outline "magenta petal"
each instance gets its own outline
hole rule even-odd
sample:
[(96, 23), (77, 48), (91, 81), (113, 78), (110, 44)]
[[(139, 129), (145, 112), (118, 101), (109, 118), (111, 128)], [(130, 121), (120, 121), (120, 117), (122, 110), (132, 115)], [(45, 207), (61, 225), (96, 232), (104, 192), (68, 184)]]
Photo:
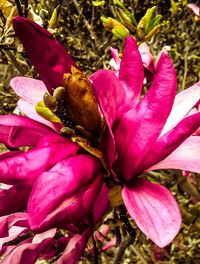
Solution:
[(112, 129), (113, 124), (116, 120), (119, 115), (120, 111), (120, 108), (124, 99), (125, 95), (123, 88), (120, 82), (116, 76), (112, 71), (106, 70), (99, 70), (90, 77), (94, 85), (94, 87), (95, 93), (97, 97), (102, 111), (104, 115), (106, 121), (110, 129)]
[(147, 168), (159, 162), (164, 159), (169, 155), (177, 148), (191, 135), (195, 132), (198, 127), (200, 127), (200, 113), (197, 113), (186, 118), (179, 123), (175, 128), (164, 135), (158, 139), (147, 156), (145, 158), (141, 166), (140, 171), (144, 171)]
[(119, 74), (119, 78), (122, 83), (126, 95), (124, 104), (124, 108), (129, 109), (135, 106), (135, 105), (138, 101), (142, 88), (143, 84), (144, 76), (143, 66), (141, 56), (138, 50), (137, 44), (136, 41), (132, 36), (128, 36), (126, 39), (123, 54), (120, 65)]
[(72, 237), (66, 247), (61, 257), (58, 259), (57, 264), (76, 264), (77, 262), (83, 254), (85, 247), (86, 249), (87, 242), (89, 238), (90, 234), (90, 228), (88, 228), (82, 233), (84, 234), (77, 234)]
[(94, 204), (93, 211), (93, 225), (95, 225), (101, 220), (103, 216), (106, 212), (109, 206), (110, 202), (108, 198), (109, 188), (105, 185), (107, 184), (103, 183), (102, 188), (99, 194), (98, 195), (96, 200)]
[(28, 223), (27, 214), (25, 213), (17, 213), (13, 214), (0, 217), (0, 237), (4, 237), (9, 235), (9, 229), (13, 226), (28, 227)]
[(33, 188), (28, 205), (29, 223), (32, 229), (35, 230), (43, 231), (49, 228), (53, 228), (62, 222), (64, 225), (83, 221), (86, 216), (88, 216), (98, 193), (101, 189), (102, 183), (102, 175), (100, 172), (100, 164), (92, 157), (84, 155), (79, 155), (62, 161), (58, 163), (50, 170), (40, 175)]
[(43, 82), (39, 80), (31, 78), (25, 77), (14, 77), (10, 82), (10, 84), (13, 89), (18, 96), (30, 103), (34, 105), (36, 105), (39, 101), (43, 100), (43, 96), (46, 91), (47, 93), (47, 89)]
[(130, 188), (127, 186), (123, 188), (122, 193), (124, 203), (130, 215), (134, 220), (143, 233), (151, 239), (154, 243), (160, 247), (164, 247), (170, 243), (171, 243), (179, 231), (181, 226), (181, 217), (179, 209), (175, 199), (169, 191), (164, 187), (158, 184), (155, 184), (143, 179), (137, 179)]
[(20, 40), (24, 46), (32, 62), (40, 76), (43, 81), (51, 94), (52, 89), (62, 85), (63, 77), (64, 73), (71, 72), (71, 65), (76, 66), (71, 57), (63, 46), (56, 40), (53, 37), (48, 31), (29, 19), (21, 17), (15, 17), (13, 20), (13, 26), (16, 33)]
[(17, 185), (12, 187), (6, 190), (4, 190), (0, 189), (0, 216), (11, 214), (21, 210), (21, 211), (25, 209), (26, 207), (30, 192), (30, 186), (28, 186), (19, 184)]
[(0, 181), (7, 184), (16, 184), (24, 182), (31, 184), (40, 174), (49, 169), (57, 163), (65, 158), (75, 155), (79, 149), (78, 145), (69, 141), (69, 140), (65, 139), (65, 141), (61, 143), (49, 145), (43, 147), (39, 147), (17, 155), (17, 156), (8, 158), (0, 161)]
[(120, 114), (120, 107), (123, 102), (125, 94), (122, 86), (115, 74), (113, 72), (106, 70), (99, 70), (90, 77), (94, 85), (94, 89), (99, 102), (100, 106), (109, 129), (104, 140), (103, 144), (105, 144), (108, 151), (106, 153), (108, 164), (111, 168), (113, 162), (115, 158), (115, 144), (113, 134), (114, 124), (117, 125), (118, 118)]
[(182, 91), (176, 95), (172, 109), (172, 110), (162, 131), (160, 136), (163, 135), (171, 129), (175, 127), (182, 119), (186, 117), (191, 110), (200, 99), (200, 80), (199, 82), (188, 88)]
[(23, 116), (11, 115), (6, 115), (2, 116), (1, 114), (0, 119), (0, 142), (6, 145), (6, 146), (14, 148), (22, 146), (35, 146), (40, 138), (47, 134), (52, 135), (50, 134), (54, 135), (56, 134), (53, 130), (46, 126), (38, 122)]
[(159, 70), (154, 79), (151, 87), (141, 102), (137, 105), (136, 109), (133, 109), (126, 113), (120, 121), (115, 134), (115, 141), (118, 154), (118, 158), (116, 162), (116, 170), (118, 170), (118, 175), (126, 180), (130, 180), (135, 175), (137, 167), (138, 167), (157, 139), (166, 121), (171, 110), (175, 95), (176, 89), (176, 77), (173, 65), (171, 61), (167, 55), (163, 54), (162, 57), (162, 62), (160, 65)]
[(198, 136), (191, 136), (184, 142), (173, 152), (166, 158), (165, 159), (149, 168), (148, 167), (148, 171), (152, 170), (163, 169), (177, 169), (199, 173), (200, 173), (200, 164), (199, 160), (200, 154), (200, 137)]

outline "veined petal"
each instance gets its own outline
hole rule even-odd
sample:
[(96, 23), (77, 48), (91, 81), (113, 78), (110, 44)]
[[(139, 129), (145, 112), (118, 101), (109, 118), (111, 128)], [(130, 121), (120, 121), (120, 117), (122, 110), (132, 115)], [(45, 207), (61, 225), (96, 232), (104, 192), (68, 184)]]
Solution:
[(164, 159), (169, 155), (177, 148), (191, 135), (196, 131), (196, 129), (200, 127), (200, 113), (198, 113), (187, 117), (183, 120), (172, 130), (165, 134), (157, 140), (151, 150), (148, 154), (145, 159), (142, 163), (140, 168), (138, 172), (139, 173), (145, 170), (149, 167), (159, 162)]
[(24, 182), (31, 184), (40, 174), (49, 169), (57, 163), (65, 158), (75, 155), (79, 149), (78, 145), (69, 141), (69, 140), (65, 139), (65, 142), (50, 145), (42, 147), (39, 147), (17, 155), (17, 156), (8, 158), (0, 161), (0, 181), (7, 184), (16, 184)]
[(39, 177), (34, 186), (29, 200), (28, 207), (29, 223), (32, 230), (43, 231), (63, 223), (64, 225), (83, 221), (85, 217), (89, 214), (97, 195), (101, 189), (102, 183), (102, 175), (100, 172), (100, 164), (92, 157), (84, 155), (78, 155), (65, 160), (58, 163), (50, 170)]
[(6, 190), (4, 190), (0, 189), (0, 216), (11, 214), (21, 210), (21, 211), (25, 209), (29, 196), (31, 188), (30, 187), (23, 184), (19, 184), (14, 186)]
[(1, 115), (0, 118), (0, 142), (6, 145), (6, 146), (14, 148), (22, 146), (35, 146), (39, 140), (39, 139), (45, 135), (49, 134), (55, 135), (56, 133), (50, 128), (40, 123), (29, 118), (23, 116), (13, 115)]
[(122, 191), (123, 200), (126, 207), (130, 215), (134, 220), (143, 233), (147, 236), (156, 244), (160, 247), (164, 247), (170, 243), (174, 238), (177, 234), (180, 229), (181, 225), (181, 217), (179, 209), (177, 204), (174, 198), (170, 192), (164, 187), (158, 184), (155, 184), (143, 179), (137, 179), (132, 186), (125, 186)]
[(138, 104), (136, 108), (131, 110), (124, 114), (124, 115), (120, 121), (115, 134), (115, 140), (118, 157), (116, 161), (115, 168), (122, 178), (127, 181), (131, 179), (135, 174), (137, 168), (149, 151), (157, 139), (166, 121), (171, 110), (175, 95), (176, 89), (176, 77), (173, 65), (171, 61), (167, 55), (163, 54), (162, 57), (162, 62), (149, 90), (141, 102)]
[(43, 100), (43, 95), (48, 91), (46, 87), (42, 81), (40, 80), (35, 79), (26, 77), (13, 77), (15, 78), (11, 79), (10, 84), (13, 89), (18, 96), (31, 104), (36, 105), (39, 101)]
[(47, 126), (51, 128), (57, 132), (59, 132), (63, 126), (62, 124), (49, 121), (37, 113), (35, 105), (32, 104), (22, 99), (20, 99), (17, 103), (18, 107), (22, 113), (29, 117), (30, 118), (41, 123), (46, 125)]
[(112, 71), (106, 70), (100, 70), (96, 72), (91, 76), (90, 75), (90, 80), (93, 82), (95, 93), (97, 97), (102, 111), (104, 115), (104, 117), (111, 131), (113, 126), (113, 125), (119, 115), (121, 106), (125, 97), (125, 93), (122, 86), (120, 82), (116, 76)]
[(117, 124), (120, 113), (120, 107), (123, 102), (125, 95), (123, 88), (120, 82), (116, 76), (112, 71), (104, 70), (99, 70), (90, 77), (91, 81), (93, 82), (95, 93), (98, 99), (100, 106), (109, 129), (106, 133), (103, 144), (106, 145), (107, 150), (105, 154), (106, 155), (109, 167), (111, 167), (116, 155), (115, 148), (115, 143), (113, 133), (114, 128)]
[(63, 46), (56, 40), (53, 37), (48, 31), (29, 19), (21, 17), (15, 17), (13, 20), (13, 26), (16, 33), (23, 45), (25, 49), (28, 54), (30, 59), (50, 93), (52, 93), (52, 89), (62, 85), (63, 77), (64, 73), (71, 72), (71, 65), (76, 66), (71, 57)]
[(125, 46), (123, 51), (123, 55), (121, 60), (119, 72), (119, 79), (121, 82), (125, 91), (125, 99), (123, 105), (124, 111), (126, 111), (130, 109), (136, 105), (139, 99), (141, 92), (143, 84), (144, 76), (143, 66), (141, 56), (138, 50), (137, 44), (135, 39), (131, 36), (127, 36), (125, 43)]
[(57, 264), (76, 264), (78, 260), (79, 260), (83, 253), (85, 248), (86, 248), (87, 242), (89, 238), (91, 230), (89, 229), (91, 228), (87, 228), (82, 234), (76, 234), (71, 238), (64, 251), (61, 257), (58, 259)]
[(199, 173), (200, 173), (200, 164), (199, 160), (200, 154), (200, 137), (198, 136), (191, 136), (186, 140), (173, 152), (166, 158), (165, 159), (149, 168), (148, 167), (148, 171), (152, 170), (163, 169), (177, 169)]
[(200, 80), (199, 82), (195, 84), (189, 88), (181, 92), (176, 95), (172, 109), (172, 110), (163, 129), (160, 136), (164, 135), (167, 132), (176, 126), (190, 111), (194, 106), (200, 99)]

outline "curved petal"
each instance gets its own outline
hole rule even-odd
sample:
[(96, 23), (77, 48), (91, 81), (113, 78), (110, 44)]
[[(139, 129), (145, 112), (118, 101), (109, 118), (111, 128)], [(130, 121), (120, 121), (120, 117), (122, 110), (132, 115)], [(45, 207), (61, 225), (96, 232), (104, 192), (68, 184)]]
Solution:
[(138, 49), (141, 56), (142, 62), (145, 68), (151, 72), (152, 73), (156, 72), (155, 71), (154, 60), (149, 48), (150, 47), (146, 44), (148, 43), (143, 42), (143, 43), (139, 45)]
[(97, 97), (103, 114), (109, 129), (109, 131), (107, 131), (103, 140), (103, 144), (106, 145), (107, 150), (105, 155), (106, 155), (109, 167), (111, 167), (116, 155), (115, 150), (115, 143), (113, 133), (114, 128), (114, 124), (117, 125), (117, 123), (120, 111), (120, 107), (124, 99), (125, 94), (122, 86), (115, 74), (113, 72), (106, 70), (99, 70), (90, 77), (90, 80), (93, 82), (95, 93)]
[(4, 190), (0, 189), (0, 216), (8, 215), (9, 214), (14, 213), (21, 210), (21, 211), (25, 209), (29, 196), (31, 188), (28, 186), (19, 184), (14, 186), (6, 190)]
[(24, 182), (31, 184), (40, 174), (49, 169), (53, 166), (58, 162), (68, 157), (75, 155), (79, 149), (79, 147), (77, 144), (73, 143), (66, 139), (65, 142), (61, 142), (56, 144), (52, 144), (47, 146), (42, 147), (42, 146), (17, 155), (13, 157), (10, 157), (0, 161), (0, 181), (7, 184), (16, 184)]
[(143, 233), (151, 239), (154, 243), (160, 247), (164, 247), (170, 243), (171, 243), (174, 238), (177, 234), (180, 229), (181, 225), (181, 217), (179, 209), (177, 204), (174, 198), (170, 192), (164, 187), (158, 184), (155, 184), (143, 179), (137, 179), (132, 186), (125, 186), (122, 191), (122, 196), (126, 207), (130, 215), (134, 220)]
[(46, 87), (42, 81), (36, 79), (25, 77), (16, 77), (12, 79), (11, 78), (10, 84), (13, 89), (18, 96), (29, 103), (34, 105), (38, 103), (39, 101), (43, 100), (43, 95), (48, 91)]
[(85, 248), (86, 248), (88, 239), (89, 239), (90, 233), (90, 228), (88, 228), (82, 233), (84, 234), (76, 234), (71, 238), (64, 251), (61, 257), (58, 259), (57, 264), (76, 264), (78, 260), (79, 260), (83, 253)]
[(131, 36), (128, 36), (126, 39), (122, 57), (120, 65), (119, 74), (119, 79), (121, 82), (125, 91), (125, 100), (123, 105), (124, 111), (126, 111), (130, 109), (136, 105), (139, 99), (143, 85), (144, 75), (143, 66), (141, 56), (138, 50), (137, 44), (135, 39)]
[(197, 113), (186, 118), (181, 122), (172, 130), (167, 133), (158, 139), (147, 156), (146, 156), (144, 161), (142, 163), (138, 173), (139, 173), (145, 170), (149, 167), (159, 162), (164, 159), (169, 155), (177, 148), (191, 135), (196, 131), (196, 129), (200, 127), (200, 113)]
[(18, 107), (22, 113), (29, 117), (30, 118), (43, 124), (51, 128), (57, 132), (59, 133), (61, 129), (63, 126), (62, 124), (49, 121), (38, 114), (36, 111), (35, 105), (32, 104), (22, 99), (19, 99), (17, 103)]
[(106, 70), (100, 70), (96, 72), (91, 76), (90, 75), (90, 80), (92, 81), (94, 86), (95, 94), (96, 95), (102, 111), (104, 115), (106, 121), (110, 129), (111, 131), (114, 123), (118, 117), (120, 112), (120, 108), (123, 102), (125, 95), (123, 88), (120, 82), (116, 76), (112, 71)]
[(28, 214), (19, 212), (20, 213), (11, 214), (4, 216), (0, 217), (0, 236), (1, 238), (9, 235), (9, 228), (10, 230), (12, 226), (28, 227), (28, 222), (27, 215)]
[(89, 214), (95, 200), (96, 196), (101, 189), (102, 183), (102, 175), (100, 172), (100, 164), (92, 157), (84, 155), (79, 155), (62, 161), (58, 163), (50, 170), (39, 177), (34, 186), (29, 200), (28, 207), (29, 223), (32, 230), (43, 231), (50, 228), (55, 227), (63, 221), (64, 224), (80, 222)]
[(177, 169), (194, 172), (199, 173), (200, 173), (200, 164), (199, 160), (200, 154), (200, 137), (198, 136), (192, 136), (189, 138), (184, 142), (173, 152), (166, 158), (165, 159), (149, 168), (148, 169), (147, 171), (161, 169)]
[(0, 142), (4, 144), (9, 147), (14, 148), (22, 146), (35, 146), (42, 136), (47, 135), (47, 134), (52, 135), (52, 136), (56, 134), (52, 129), (40, 123), (29, 118), (23, 116), (13, 115), (1, 115), (0, 118)]
[(40, 76), (40, 77), (45, 84), (50, 93), (52, 93), (52, 89), (62, 85), (63, 77), (64, 73), (71, 72), (71, 65), (76, 66), (71, 57), (63, 46), (56, 40), (53, 37), (48, 31), (29, 19), (21, 17), (15, 17), (13, 20), (13, 25), (15, 32), (24, 46), (25, 49), (28, 54), (31, 61), (35, 67)]
[(124, 114), (124, 115), (120, 121), (115, 134), (115, 140), (118, 157), (116, 161), (115, 168), (120, 176), (127, 181), (131, 179), (135, 174), (137, 168), (141, 163), (157, 139), (170, 113), (174, 99), (176, 90), (176, 77), (173, 65), (169, 57), (163, 53), (158, 73), (157, 73), (149, 90), (141, 102), (137, 106), (137, 107)]
[(164, 135), (166, 133), (170, 130), (174, 128), (190, 111), (200, 99), (200, 80), (199, 82), (195, 84), (189, 88), (181, 92), (176, 95), (172, 109), (172, 110), (163, 129), (160, 136)]

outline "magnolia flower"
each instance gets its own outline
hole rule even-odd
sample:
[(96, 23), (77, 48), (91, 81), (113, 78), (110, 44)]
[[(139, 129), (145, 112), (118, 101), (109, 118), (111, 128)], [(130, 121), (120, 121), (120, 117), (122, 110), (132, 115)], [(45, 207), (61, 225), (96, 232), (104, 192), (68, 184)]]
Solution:
[(164, 187), (159, 184), (151, 182), (139, 176), (153, 169), (168, 169), (170, 168), (200, 172), (199, 158), (200, 141), (199, 137), (191, 136), (200, 125), (200, 113), (188, 114), (198, 101), (200, 97), (200, 82), (175, 96), (176, 92), (176, 77), (174, 68), (172, 62), (166, 54), (162, 52), (157, 65), (157, 70), (150, 88), (143, 98), (140, 100), (141, 91), (144, 77), (142, 61), (134, 38), (129, 36), (126, 40), (122, 58), (121, 60), (118, 78), (112, 71), (106, 70), (100, 70), (93, 74), (90, 78), (93, 82), (96, 95), (108, 126), (107, 135), (104, 140), (105, 149), (105, 153), (109, 167), (116, 181), (123, 185), (122, 194), (123, 200), (127, 210), (138, 226), (144, 233), (160, 247), (163, 247), (170, 243), (179, 231), (181, 224), (181, 216), (176, 201), (170, 192)]
[[(156, 65), (156, 71), (151, 87), (143, 99), (139, 101), (144, 80), (143, 65), (135, 40), (128, 36), (120, 65), (119, 78), (111, 71), (102, 70), (95, 73), (90, 79), (93, 83), (95, 92), (108, 127), (108, 131), (104, 136), (102, 145), (110, 171), (116, 181), (116, 184), (120, 183), (123, 187), (122, 194), (125, 205), (129, 213), (141, 230), (160, 247), (164, 247), (173, 240), (180, 228), (181, 218), (179, 210), (175, 200), (169, 191), (164, 187), (158, 184), (152, 183), (138, 176), (152, 169), (167, 168), (176, 168), (187, 170), (199, 171), (198, 158), (198, 150), (199, 142), (198, 137), (190, 136), (200, 126), (200, 119), (199, 114), (190, 114), (192, 109), (200, 97), (198, 84), (181, 93), (175, 98), (176, 88), (176, 77), (172, 63), (166, 54), (162, 53)], [(48, 32), (26, 19), (17, 17), (14, 21), (14, 28), (48, 90), (51, 95), (54, 89), (62, 84), (64, 74), (77, 67), (71, 60), (69, 56), (52, 37)], [(56, 184), (53, 176), (56, 170), (56, 179), (60, 179), (58, 170), (64, 170), (62, 162), (51, 169), (49, 175), (49, 185), (40, 197), (39, 193), (47, 175), (45, 171), (33, 189), (34, 196), (30, 198), (28, 209), (30, 216), (33, 209), (34, 214), (29, 221), (35, 230), (42, 230), (63, 222), (65, 211), (61, 196), (55, 197), (55, 203), (48, 205), (46, 201), (43, 202), (47, 209), (33, 206), (38, 203), (38, 197), (45, 200), (49, 189), (52, 192), (52, 184)], [(18, 92), (23, 100), (33, 105), (28, 96), (28, 92), (24, 92), (32, 80), (19, 77), (22, 79), (15, 79), (12, 84), (15, 90), (19, 91), (21, 80), (24, 88), (22, 92)], [(75, 216), (73, 204), (70, 206), (67, 194), (62, 193), (66, 198), (68, 204)], [(76, 155), (69, 160), (75, 163)], [(24, 106), (24, 113), (28, 114), (28, 109)], [(190, 151), (180, 152), (182, 147)], [(99, 218), (104, 215), (97, 210)], [(86, 177), (86, 187), (90, 186)], [(92, 184), (95, 178), (90, 175)], [(57, 208), (57, 199), (61, 202)], [(42, 46), (45, 53), (40, 52)], [(195, 149), (189, 149), (195, 144)], [(48, 214), (48, 207), (52, 213)], [(62, 176), (59, 181), (63, 182)], [(106, 211), (105, 202), (103, 206)], [(32, 41), (34, 35), (35, 42)], [(66, 67), (67, 59), (69, 62)], [(39, 47), (38, 43), (42, 43)], [(39, 222), (37, 222), (37, 214)]]

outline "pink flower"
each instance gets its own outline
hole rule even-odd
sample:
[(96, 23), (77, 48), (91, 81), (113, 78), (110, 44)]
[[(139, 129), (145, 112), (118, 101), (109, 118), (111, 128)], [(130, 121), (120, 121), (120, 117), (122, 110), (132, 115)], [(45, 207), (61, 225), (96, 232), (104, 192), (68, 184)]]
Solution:
[(106, 70), (100, 70), (91, 76), (97, 97), (108, 126), (107, 136), (104, 142), (106, 147), (105, 152), (109, 166), (113, 173), (114, 178), (123, 185), (122, 196), (126, 207), (129, 213), (141, 230), (160, 247), (163, 247), (170, 243), (179, 231), (181, 224), (181, 216), (176, 202), (171, 193), (164, 187), (158, 184), (152, 183), (145, 179), (142, 179), (138, 176), (153, 169), (157, 169), (172, 168), (200, 172), (200, 166), (198, 161), (200, 141), (199, 137), (191, 136), (200, 125), (200, 114), (197, 113), (187, 116), (200, 98), (200, 82), (179, 94), (175, 98), (176, 90), (176, 75), (172, 62), (166, 54), (162, 53), (157, 64), (157, 70), (150, 88), (141, 101), (140, 98), (144, 77), (142, 61), (134, 38), (129, 36), (126, 40), (118, 77), (113, 72)]

